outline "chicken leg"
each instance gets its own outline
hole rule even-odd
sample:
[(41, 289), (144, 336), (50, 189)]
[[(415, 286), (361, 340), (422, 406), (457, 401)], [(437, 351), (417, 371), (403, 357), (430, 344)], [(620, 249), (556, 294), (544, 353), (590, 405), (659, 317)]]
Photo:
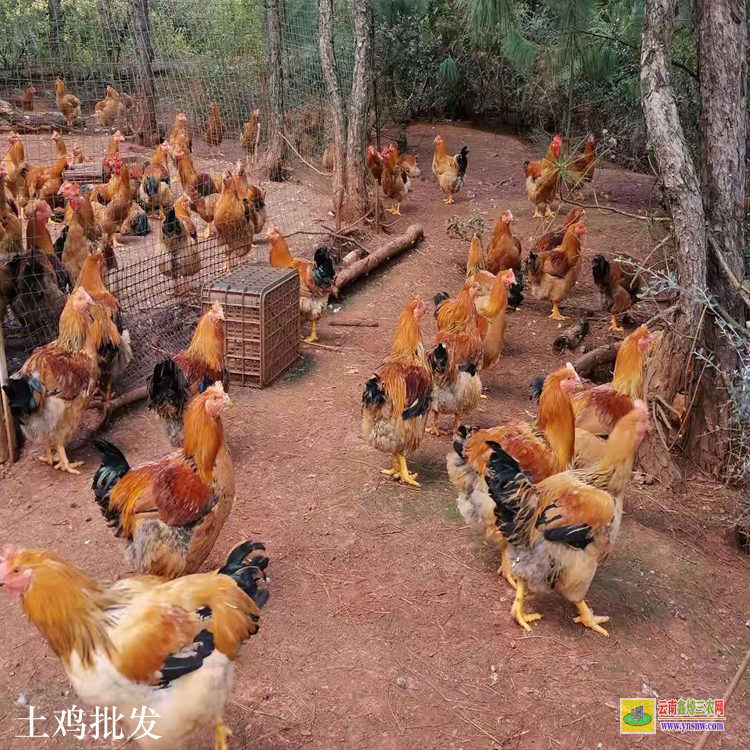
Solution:
[(543, 218), (542, 214), (539, 211), (539, 210), (538, 206), (535, 206), (535, 211), (533, 215), (533, 218)]
[(607, 622), (610, 620), (609, 616), (595, 616), (590, 609), (584, 600), (574, 603), (579, 612), (579, 616), (573, 619), (575, 623), (579, 623), (606, 637), (610, 636), (608, 631), (601, 627), (598, 623)]
[(623, 328), (617, 325), (617, 322), (615, 314), (611, 314), (611, 324), (608, 330), (615, 332), (624, 332)]
[(211, 222), (210, 222), (206, 224), (206, 227), (204, 233), (203, 231), (202, 237), (203, 239), (207, 239), (210, 237), (211, 233)]
[(544, 217), (553, 217), (556, 215), (551, 209), (549, 205), (547, 205)]
[(400, 203), (398, 203), (386, 210), (390, 213), (395, 216), (403, 216), (403, 215), (400, 210)]
[(512, 606), (511, 613), (515, 620), (527, 631), (532, 631), (529, 623), (541, 619), (541, 615), (536, 613), (530, 614), (524, 614), (523, 609), (523, 603), (525, 591), (525, 585), (523, 581), (517, 580), (516, 596)]
[(432, 427), (427, 430), (430, 434), (439, 437), (441, 433), (439, 426), (439, 414), (436, 410), (433, 413), (433, 420)]
[(78, 469), (78, 467), (83, 465), (84, 461), (70, 462), (69, 461), (63, 444), (57, 444), (57, 452), (58, 456), (57, 463), (54, 464), (54, 469), (62, 471), (72, 474), (79, 475), (82, 473)]
[(418, 473), (409, 473), (406, 460), (403, 454), (397, 454), (397, 457), (399, 465), (399, 472), (398, 476), (399, 480), (411, 486), (420, 487), (420, 484), (416, 481), (418, 477)]
[(317, 325), (317, 321), (313, 318), (311, 325), (311, 335), (303, 340), (307, 343), (312, 343), (318, 340), (318, 337), (316, 331)]
[(507, 554), (507, 547), (505, 541), (501, 539), (501, 565), (498, 570), (498, 574), (503, 576), (513, 589), (517, 589), (518, 585), (516, 579), (512, 576), (510, 565)]
[(228, 750), (228, 740), (232, 734), (231, 730), (224, 725), (223, 721), (220, 719), (215, 723), (214, 734), (214, 750)]
[(397, 454), (392, 454), (392, 469), (381, 469), (380, 472), (386, 476), (397, 477), (399, 473), (399, 465), (398, 458)]
[(568, 317), (562, 316), (559, 310), (557, 302), (552, 302), (553, 306), (552, 313), (548, 317), (551, 319), (558, 321), (564, 321)]
[(443, 199), (443, 203), (448, 205), (456, 203), (455, 202), (451, 193), (447, 199)]
[(46, 454), (38, 457), (40, 461), (54, 467), (54, 462), (51, 445), (46, 445)]

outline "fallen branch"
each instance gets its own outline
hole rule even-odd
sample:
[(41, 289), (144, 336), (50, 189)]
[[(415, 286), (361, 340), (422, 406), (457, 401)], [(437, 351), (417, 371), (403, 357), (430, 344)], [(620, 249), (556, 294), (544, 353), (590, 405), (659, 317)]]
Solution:
[(403, 235), (395, 238), (376, 250), (372, 251), (367, 257), (340, 270), (334, 280), (333, 291), (335, 296), (339, 296), (340, 290), (362, 276), (367, 275), (372, 271), (392, 258), (413, 247), (424, 237), (424, 231), (422, 225), (412, 224)]
[(8, 122), (12, 129), (20, 133), (50, 132), (54, 130), (61, 132), (71, 133), (73, 129), (69, 128), (64, 117), (59, 112), (45, 112), (31, 113), (20, 110), (7, 101), (0, 99), (0, 119)]
[(305, 160), (283, 133), (279, 132), (278, 134), (289, 146), (302, 162), (314, 171), (320, 175), (326, 177), (330, 176), (326, 173), (322, 172), (309, 162)]
[(375, 328), (379, 327), (379, 322), (375, 320), (357, 319), (333, 319), (335, 320), (329, 320), (329, 326), (354, 327), (368, 327)]
[(340, 351), (340, 347), (327, 345), (315, 342), (309, 342), (303, 339), (299, 342), (307, 346), (312, 346), (327, 350), (334, 351)]
[(346, 267), (359, 260), (366, 256), (368, 253), (361, 248), (356, 248), (349, 253), (342, 259), (341, 264), (342, 267)]
[(107, 425), (113, 413), (119, 409), (144, 399), (148, 397), (147, 386), (142, 386), (126, 393), (113, 400), (108, 408), (102, 410), (102, 414), (96, 425), (89, 434), (89, 438), (93, 437)]
[(596, 367), (613, 362), (616, 358), (622, 341), (615, 343), (605, 344), (585, 354), (573, 363), (573, 365), (577, 373), (582, 376), (588, 376)]
[(585, 317), (578, 322), (563, 330), (559, 336), (552, 342), (553, 349), (557, 354), (561, 354), (566, 350), (574, 350), (589, 333), (590, 327), (588, 319)]

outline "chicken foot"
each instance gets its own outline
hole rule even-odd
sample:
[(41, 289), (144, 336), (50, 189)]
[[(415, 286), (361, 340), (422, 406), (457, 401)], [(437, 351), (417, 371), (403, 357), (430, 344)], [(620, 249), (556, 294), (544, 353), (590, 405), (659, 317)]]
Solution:
[(82, 473), (78, 469), (78, 467), (83, 465), (84, 461), (70, 462), (69, 461), (63, 444), (57, 444), (57, 452), (58, 456), (57, 463), (54, 464), (54, 469), (62, 471), (72, 474), (79, 475)]
[(614, 332), (624, 332), (624, 328), (618, 326), (615, 314), (611, 314), (611, 324), (608, 330)]
[(388, 209), (386, 209), (388, 212), (395, 216), (403, 216), (403, 215), (400, 210), (400, 203), (396, 203), (395, 205)]
[(40, 461), (54, 467), (54, 462), (51, 445), (46, 445), (46, 454), (38, 457)]
[(607, 622), (610, 620), (609, 616), (595, 616), (584, 600), (574, 603), (579, 612), (579, 616), (573, 619), (575, 623), (579, 623), (606, 637), (610, 636), (608, 631), (601, 627), (598, 623)]
[(232, 734), (231, 730), (225, 726), (221, 718), (215, 723), (214, 734), (214, 750), (228, 750), (228, 740)]
[(453, 198), (453, 197), (452, 193), (447, 199), (443, 199), (443, 203), (447, 205), (454, 204), (455, 202)]
[(536, 613), (530, 614), (524, 614), (523, 609), (523, 604), (525, 592), (525, 585), (523, 581), (517, 580), (516, 596), (512, 606), (511, 613), (517, 623), (527, 631), (532, 631), (529, 623), (541, 619), (541, 615)]
[(397, 477), (399, 473), (399, 464), (397, 454), (392, 454), (392, 469), (381, 469), (380, 472), (386, 476)]
[(406, 460), (403, 454), (393, 454), (392, 459), (393, 468), (389, 470), (384, 469), (380, 472), (386, 475), (411, 486), (420, 487), (420, 484), (416, 481), (418, 477), (418, 473), (409, 473)]
[(566, 316), (562, 316), (559, 310), (557, 302), (553, 302), (553, 308), (551, 313), (548, 317), (553, 320), (560, 321), (568, 320)]
[(311, 335), (303, 340), (307, 343), (312, 343), (318, 340), (317, 331), (316, 333), (317, 326), (317, 322), (314, 318), (311, 323)]

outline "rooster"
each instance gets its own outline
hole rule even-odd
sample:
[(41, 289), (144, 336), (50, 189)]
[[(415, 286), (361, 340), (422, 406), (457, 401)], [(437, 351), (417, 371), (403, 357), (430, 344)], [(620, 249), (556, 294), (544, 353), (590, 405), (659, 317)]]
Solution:
[(245, 167), (239, 159), (236, 164), (236, 169), (235, 173), (239, 194), (247, 211), (249, 210), (253, 225), (254, 234), (259, 234), (265, 225), (267, 218), (267, 214), (265, 201), (266, 193), (264, 189), (259, 186), (249, 184), (246, 172)]
[(534, 423), (512, 420), (494, 428), (479, 430), (470, 435), (462, 425), (454, 444), (454, 453), (447, 457), (447, 467), (450, 480), (459, 493), (457, 501), (458, 508), (466, 523), (480, 533), (484, 533), (500, 547), (502, 559), (499, 571), (514, 588), (516, 584), (511, 572), (503, 538), (497, 535), (494, 525), (494, 508), (487, 490), (486, 470), (491, 451), (488, 442), (495, 442), (512, 455), (535, 483), (570, 467), (573, 459), (575, 434), (574, 416), (569, 397), (580, 384), (580, 379), (571, 364), (548, 375), (542, 385), (538, 417)]
[(491, 521), (497, 533), (506, 541), (511, 570), (517, 582), (516, 593), (511, 612), (517, 623), (527, 631), (531, 630), (530, 624), (542, 616), (524, 613), (524, 598), (527, 590), (543, 592), (553, 590), (575, 605), (579, 613), (574, 621), (604, 636), (609, 634), (600, 624), (609, 620), (607, 616), (594, 616), (584, 599), (600, 562), (611, 552), (618, 534), (623, 511), (623, 496), (631, 477), (635, 454), (649, 426), (647, 405), (638, 400), (631, 411), (619, 421), (609, 438), (602, 459), (588, 469), (563, 471), (537, 483), (498, 442), (488, 441), (487, 446), (491, 453), (487, 462), (486, 483), (491, 501)]
[(323, 246), (316, 249), (313, 263), (293, 257), (284, 238), (275, 227), (271, 227), (268, 232), (268, 237), (271, 243), (269, 254), (269, 262), (272, 267), (286, 269), (297, 269), (300, 280), (300, 309), (303, 319), (311, 319), (311, 335), (304, 340), (308, 343), (317, 342), (317, 321), (326, 309), (335, 275), (335, 270), (327, 247)]
[(231, 260), (233, 256), (242, 257), (250, 251), (254, 236), (254, 226), (251, 203), (245, 204), (240, 194), (238, 183), (230, 171), (226, 170), (222, 178), (223, 187), (214, 212), (214, 224), (219, 245), (223, 248), (226, 255), (225, 268), (227, 274), (231, 269)]
[(102, 465), (94, 476), (93, 487), (97, 501), (109, 525), (125, 538), (128, 563), (140, 573), (172, 578), (196, 572), (208, 556), (231, 510), (235, 492), (233, 464), (225, 441), (220, 415), (231, 402), (218, 381), (192, 399), (184, 412), (184, 447), (176, 452), (132, 470), (120, 450), (105, 441), (97, 441), (96, 445), (102, 457)]
[(459, 191), (463, 184), (468, 164), (467, 159), (468, 147), (464, 146), (459, 153), (454, 156), (447, 156), (445, 143), (441, 136), (437, 135), (434, 141), (435, 149), (432, 165), (432, 170), (442, 191), (447, 194), (449, 198), (442, 200), (446, 204), (454, 204), (453, 195)]
[(190, 200), (184, 193), (167, 212), (161, 228), (159, 255), (159, 270), (163, 275), (173, 279), (175, 296), (189, 292), (187, 277), (196, 275), (201, 269), (201, 257), (197, 242), (197, 231), (190, 215)]
[(396, 216), (401, 216), (400, 206), (410, 191), (410, 181), (408, 171), (398, 165), (398, 150), (391, 144), (382, 152), (383, 168), (381, 184), (384, 195), (395, 201), (395, 205), (386, 211)]
[(114, 707), (113, 715), (121, 715), (126, 734), (134, 735), (142, 728), (134, 717), (146, 706), (153, 710), (151, 734), (159, 740), (144, 736), (136, 741), (145, 750), (206, 746), (205, 733), (212, 730), (215, 750), (227, 750), (228, 731), (220, 717), (232, 691), (236, 661), (246, 640), (259, 631), (260, 610), (268, 600), (264, 572), (268, 564), (263, 545), (247, 541), (234, 548), (223, 567), (211, 573), (195, 574), (170, 582), (154, 577), (137, 576), (112, 582), (96, 581), (50, 551), (7, 547), (0, 558), (0, 582), (10, 597), (19, 598), (24, 612), (61, 662), (71, 684), (82, 701), (93, 707)]
[(64, 82), (59, 78), (56, 79), (56, 102), (59, 110), (63, 116), (69, 128), (72, 129), (81, 112), (81, 101), (75, 96), (71, 94), (67, 94)]
[(595, 283), (600, 292), (602, 308), (611, 314), (611, 324), (609, 330), (615, 332), (624, 332), (623, 328), (617, 325), (616, 314), (627, 312), (637, 300), (641, 285), (640, 271), (632, 266), (626, 269), (620, 264), (614, 261), (608, 262), (604, 256), (598, 255), (592, 259), (592, 274)]
[(189, 399), (215, 381), (222, 381), (226, 389), (229, 383), (229, 377), (224, 365), (226, 324), (223, 308), (216, 301), (200, 319), (189, 348), (157, 364), (147, 382), (148, 398), (148, 409), (155, 409), (160, 418), (172, 445), (179, 447), (184, 442), (183, 419), (184, 409)]
[(165, 140), (155, 150), (151, 164), (144, 171), (139, 190), (139, 197), (141, 204), (147, 212), (153, 212), (157, 205), (161, 221), (165, 219), (164, 208), (170, 206), (172, 202), (170, 183), (170, 176), (167, 158), (169, 151), (169, 145)]
[(562, 141), (560, 137), (556, 135), (549, 147), (544, 159), (540, 161), (525, 161), (523, 166), (526, 176), (526, 189), (528, 198), (535, 206), (534, 218), (543, 218), (538, 207), (545, 206), (545, 216), (554, 216), (549, 205), (554, 201), (560, 179), (560, 168), (559, 164)]
[(210, 114), (205, 123), (204, 128), (206, 142), (209, 146), (209, 156), (215, 146), (218, 157), (223, 156), (220, 148), (226, 128), (216, 103), (211, 103), (210, 108)]
[(178, 166), (178, 160), (175, 153), (178, 149), (187, 154), (192, 153), (192, 140), (189, 133), (187, 123), (187, 116), (183, 113), (178, 113), (175, 118), (173, 128), (170, 134), (169, 141), (170, 153), (176, 166)]
[(594, 176), (596, 156), (595, 149), (595, 136), (590, 135), (584, 148), (583, 153), (574, 159), (567, 165), (565, 173), (566, 180), (574, 185), (575, 187), (580, 189), (584, 184), (592, 181)]
[[(84, 289), (79, 288), (69, 298), (60, 318), (58, 338), (49, 344), (33, 351), (20, 370), (11, 377), (3, 387), (12, 413), (26, 438), (43, 442), (47, 451), (39, 459), (55, 468), (69, 473), (80, 474), (78, 468), (83, 462), (69, 463), (64, 446), (77, 431), (83, 414), (96, 388), (98, 376), (97, 354), (89, 334), (93, 301)], [(52, 447), (57, 449), (57, 460), (53, 459)]]
[(260, 128), (259, 119), (260, 113), (260, 109), (254, 109), (251, 113), (248, 122), (244, 125), (241, 137), (241, 146), (246, 155), (246, 161), (249, 168), (249, 160), (250, 156), (254, 156), (256, 151), (257, 140), (259, 136)]
[(544, 233), (535, 240), (532, 251), (537, 254), (544, 251), (552, 250), (560, 246), (563, 241), (568, 228), (572, 225), (582, 220), (586, 212), (584, 208), (576, 206), (569, 211), (565, 218), (561, 228)]
[[(423, 436), (432, 400), (432, 376), (423, 344), (420, 323), (425, 307), (421, 299), (415, 298), (406, 307), (399, 317), (394, 344), (391, 353), (366, 383), (362, 398), (362, 431), (365, 442), (375, 448), (392, 456), (392, 468), (381, 470), (383, 474), (414, 487), (419, 487), (418, 474), (408, 472), (406, 457), (418, 448)], [(439, 345), (438, 349), (444, 350), (444, 345)]]

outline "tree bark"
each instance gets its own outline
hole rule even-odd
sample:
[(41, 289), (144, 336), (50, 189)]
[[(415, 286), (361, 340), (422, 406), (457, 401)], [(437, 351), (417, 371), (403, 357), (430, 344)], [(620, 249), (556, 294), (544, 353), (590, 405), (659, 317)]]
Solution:
[(370, 0), (353, 0), (355, 44), (355, 55), (352, 88), (349, 106), (349, 115), (347, 149), (347, 179), (349, 203), (360, 215), (368, 211), (368, 197), (365, 178), (365, 155), (366, 129), (369, 124), (367, 116), (370, 94)]
[(346, 190), (346, 129), (343, 100), (338, 80), (333, 38), (333, 0), (319, 0), (319, 26), (321, 62), (328, 92), (329, 100), (329, 111), (333, 128), (335, 156), (334, 162), (332, 196), (334, 208), (338, 207), (339, 190)]
[(256, 169), (259, 179), (281, 180), (284, 143), (282, 136), (284, 128), (283, 73), (280, 4), (281, 0), (268, 0), (266, 7), (268, 88), (269, 98), (269, 130), (266, 150), (259, 160)]
[(142, 119), (140, 125), (143, 143), (146, 147), (153, 145), (158, 142), (159, 134), (156, 111), (156, 88), (152, 66), (154, 55), (151, 40), (151, 29), (149, 15), (149, 0), (131, 0), (131, 8), (133, 23), (135, 49), (138, 63), (137, 68), (137, 84), (141, 106)]

